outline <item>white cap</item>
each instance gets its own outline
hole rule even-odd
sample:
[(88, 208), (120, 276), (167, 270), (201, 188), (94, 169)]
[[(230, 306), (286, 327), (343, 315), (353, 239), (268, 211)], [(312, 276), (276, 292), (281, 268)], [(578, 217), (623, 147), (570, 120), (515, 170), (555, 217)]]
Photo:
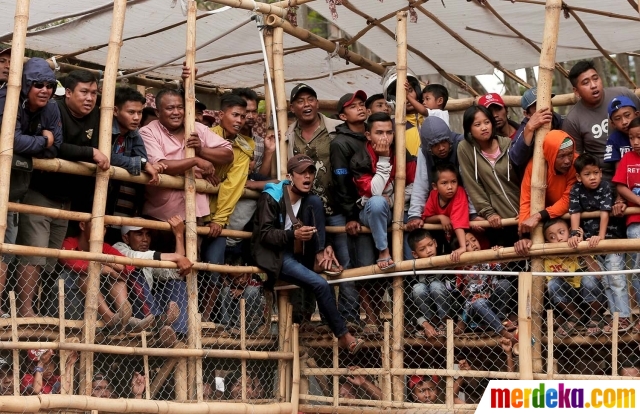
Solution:
[[(139, 226), (131, 226), (123, 225), (125, 226), (121, 226), (121, 235), (125, 235), (130, 231), (137, 231), (143, 229), (143, 227)], [(136, 217), (133, 219), (143, 219), (140, 217)]]
[(65, 94), (65, 88), (59, 80), (58, 79), (56, 88), (54, 94), (54, 95), (59, 96), (64, 96)]
[(215, 377), (215, 387), (216, 391), (219, 391), (224, 393), (225, 389), (224, 382), (224, 378), (220, 377)]

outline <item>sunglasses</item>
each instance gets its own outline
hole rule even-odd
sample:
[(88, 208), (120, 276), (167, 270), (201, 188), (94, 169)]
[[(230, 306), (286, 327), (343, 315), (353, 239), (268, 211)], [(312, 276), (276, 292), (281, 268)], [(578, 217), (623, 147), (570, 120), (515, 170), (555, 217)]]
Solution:
[(48, 90), (52, 90), (54, 87), (54, 85), (49, 83), (39, 82), (35, 82), (31, 85), (35, 88), (38, 89), (47, 88)]

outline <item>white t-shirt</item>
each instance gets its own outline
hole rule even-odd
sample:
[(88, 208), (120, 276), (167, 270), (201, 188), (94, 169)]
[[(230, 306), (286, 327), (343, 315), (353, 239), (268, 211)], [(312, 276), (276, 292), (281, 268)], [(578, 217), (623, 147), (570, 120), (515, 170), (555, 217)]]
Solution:
[[(296, 203), (292, 204), (292, 209), (295, 216), (297, 217), (301, 204), (302, 197)], [(292, 228), (292, 222), (290, 219), (288, 214), (286, 214), (285, 223), (285, 230), (288, 230)]]

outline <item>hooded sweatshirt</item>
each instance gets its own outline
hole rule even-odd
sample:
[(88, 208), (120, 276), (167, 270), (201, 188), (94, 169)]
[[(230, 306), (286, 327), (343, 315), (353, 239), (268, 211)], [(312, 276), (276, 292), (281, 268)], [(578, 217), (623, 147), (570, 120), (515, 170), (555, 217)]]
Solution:
[[(41, 58), (32, 58), (24, 64), (22, 84), (14, 136), (14, 154), (42, 158), (55, 158), (63, 140), (60, 113), (56, 102), (51, 100), (43, 107), (31, 112), (27, 100), (29, 91), (34, 82), (43, 82), (55, 85), (56, 81), (54, 73), (47, 62)], [(32, 173), (20, 170), (12, 170), (10, 196), (11, 200), (19, 200), (25, 195), (28, 188)], [(47, 139), (42, 135), (43, 130), (51, 131), (54, 137), (54, 143), (51, 147), (47, 147)]]
[[(409, 219), (421, 217), (425, 204), (431, 190), (431, 174), (435, 166), (441, 163), (449, 164), (450, 163), (458, 167), (458, 162), (457, 151), (458, 145), (463, 139), (462, 135), (451, 131), (445, 121), (436, 117), (429, 116), (425, 118), (420, 130), (420, 138), (421, 148), (418, 154), (416, 171), (416, 175), (411, 196), (411, 203), (408, 215)], [(432, 146), (446, 140), (451, 144), (451, 149), (447, 158), (445, 159), (434, 157), (430, 150)]]
[(465, 137), (463, 141), (459, 143), (457, 151), (460, 172), (467, 192), (476, 210), (478, 215), (486, 219), (497, 213), (502, 218), (512, 218), (517, 216), (519, 211), (520, 187), (520, 177), (512, 166), (507, 152), (511, 144), (511, 138), (497, 136), (500, 151), (500, 155), (496, 161), (495, 165), (492, 165), (482, 152), (475, 140), (471, 137)]
[[(563, 174), (558, 174), (554, 167), (555, 161), (562, 141), (567, 138), (573, 140), (567, 133), (561, 130), (552, 130), (545, 136), (543, 144), (543, 152), (547, 167), (547, 180), (545, 198), (545, 210), (540, 211), (543, 221), (561, 216), (568, 212), (569, 208), (569, 196), (571, 188), (576, 181), (576, 173), (573, 163), (567, 173)], [(532, 159), (526, 167), (522, 183), (519, 222), (521, 223), (530, 217), (532, 213), (530, 210), (531, 204), (531, 182), (533, 163)], [(574, 160), (578, 157), (578, 153), (574, 153)]]

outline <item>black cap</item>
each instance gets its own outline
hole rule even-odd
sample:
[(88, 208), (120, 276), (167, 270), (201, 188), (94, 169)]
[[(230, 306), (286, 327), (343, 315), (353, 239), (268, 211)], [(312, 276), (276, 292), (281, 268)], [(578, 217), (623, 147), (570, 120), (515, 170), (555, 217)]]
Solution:
[(7, 47), (1, 46), (0, 47), (0, 55), (11, 52), (11, 46), (5, 46)]
[(308, 167), (313, 167), (315, 171), (315, 162), (308, 156), (304, 154), (297, 154), (288, 160), (287, 167), (288, 174), (289, 173), (295, 172), (299, 174), (303, 173)]
[(342, 96), (338, 102), (337, 107), (337, 112), (338, 114), (342, 113), (345, 106), (351, 105), (356, 98), (360, 98), (363, 102), (367, 100), (367, 96), (365, 92), (361, 90), (359, 90), (354, 93), (349, 93)]
[(306, 84), (302, 83), (300, 83), (295, 86), (292, 90), (290, 96), (290, 101), (292, 101), (296, 99), (297, 95), (301, 92), (306, 91), (310, 93), (315, 97), (317, 98), (317, 94), (314, 89), (310, 86)]
[(5, 369), (3, 370), (12, 369), (12, 365), (10, 360), (8, 358), (0, 357), (0, 369)]
[(386, 101), (383, 94), (381, 93), (377, 94), (375, 94), (368, 97), (365, 102), (365, 107), (369, 110), (371, 106), (374, 101), (380, 100), (384, 100)]
[(197, 100), (196, 99), (195, 106), (196, 110), (198, 110), (203, 111), (207, 109), (207, 106), (203, 103)]

